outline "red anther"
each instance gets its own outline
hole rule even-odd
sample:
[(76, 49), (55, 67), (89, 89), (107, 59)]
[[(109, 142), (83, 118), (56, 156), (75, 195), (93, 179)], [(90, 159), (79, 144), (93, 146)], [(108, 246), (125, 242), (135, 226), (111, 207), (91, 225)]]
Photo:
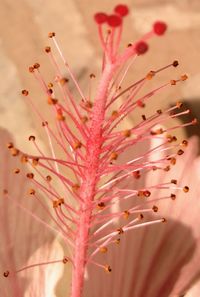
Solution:
[(116, 27), (120, 26), (122, 22), (122, 18), (120, 16), (113, 14), (114, 15), (109, 15), (107, 18), (107, 22), (110, 27)]
[(144, 41), (138, 41), (140, 42), (136, 43), (135, 48), (135, 50), (138, 55), (141, 55), (147, 52), (148, 48), (148, 44)]
[(100, 13), (96, 13), (94, 16), (94, 19), (97, 24), (102, 24), (106, 22), (108, 18), (108, 16), (104, 13), (98, 12)]
[(160, 36), (164, 34), (167, 28), (167, 27), (166, 23), (165, 23), (161, 21), (158, 21), (154, 23), (153, 26), (153, 30), (155, 34)]
[(128, 6), (126, 5), (120, 4), (118, 5), (114, 8), (114, 12), (118, 14), (122, 17), (126, 16), (129, 12)]

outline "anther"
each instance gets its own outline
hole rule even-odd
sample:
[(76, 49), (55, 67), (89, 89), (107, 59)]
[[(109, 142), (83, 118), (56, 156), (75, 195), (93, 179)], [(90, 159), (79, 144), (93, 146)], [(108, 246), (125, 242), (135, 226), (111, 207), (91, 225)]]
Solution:
[(188, 141), (187, 140), (183, 140), (181, 144), (183, 147), (187, 147), (188, 145)]
[(73, 145), (74, 150), (80, 149), (82, 147), (82, 143), (80, 141), (76, 141)]
[(158, 207), (154, 205), (152, 208), (152, 209), (154, 212), (158, 212)]
[(160, 109), (156, 111), (158, 114), (162, 114), (162, 110)]
[(14, 171), (15, 174), (19, 174), (20, 173), (20, 169), (18, 168), (17, 167)]
[(99, 202), (97, 205), (98, 209), (102, 210), (103, 209), (105, 208), (105, 203), (103, 202)]
[(180, 64), (179, 63), (176, 59), (175, 61), (173, 61), (172, 65), (174, 66), (172, 67), (176, 67)]
[(43, 128), (44, 127), (48, 126), (48, 122), (47, 121), (43, 121), (42, 124)]
[(88, 117), (86, 116), (82, 116), (81, 118), (81, 122), (84, 124), (88, 121)]
[(8, 277), (9, 275), (9, 271), (8, 270), (4, 272), (3, 275), (4, 277)]
[(170, 170), (170, 166), (169, 165), (165, 167), (164, 170), (164, 171), (168, 172)]
[(47, 101), (49, 105), (54, 105), (58, 103), (58, 100), (49, 96), (47, 100)]
[(64, 265), (65, 264), (68, 262), (68, 258), (66, 257), (64, 257), (62, 261)]
[(99, 248), (99, 251), (102, 253), (106, 253), (108, 251), (107, 247), (103, 246)]
[(33, 189), (29, 189), (28, 193), (31, 195), (35, 195), (35, 190)]
[(25, 154), (22, 155), (20, 161), (21, 159), (21, 163), (27, 163), (28, 162), (28, 158), (27, 155), (23, 155)]
[(93, 107), (93, 103), (91, 101), (87, 100), (88, 101), (84, 102), (84, 107), (90, 109)]
[(139, 101), (138, 99), (137, 104), (140, 108), (145, 108), (146, 104), (145, 106), (145, 103), (140, 100)]
[(135, 179), (139, 179), (141, 176), (139, 169), (138, 171), (133, 172), (133, 175)]
[(59, 81), (62, 86), (69, 82), (69, 79), (64, 77), (59, 80)]
[(47, 174), (46, 179), (49, 183), (52, 179), (53, 178), (49, 175), (48, 176)]
[(48, 83), (48, 88), (53, 88), (53, 83), (51, 82)]
[(34, 178), (34, 174), (32, 173), (27, 173), (27, 176), (26, 174), (27, 178), (32, 179)]
[(40, 68), (40, 64), (38, 63), (34, 63), (33, 67), (35, 68), (33, 69), (39, 69)]
[(177, 184), (177, 180), (176, 179), (172, 179), (171, 182), (173, 184)]
[(56, 115), (57, 120), (61, 121), (65, 121), (65, 115), (64, 117), (61, 109), (58, 109), (57, 112), (57, 117)]
[(146, 79), (151, 80), (155, 75), (155, 71), (151, 71), (146, 75)]
[(170, 80), (170, 84), (172, 85), (176, 85), (176, 82), (178, 81), (174, 80)]
[(127, 137), (127, 138), (131, 136), (131, 130), (127, 129), (128, 130), (123, 130), (122, 133), (123, 136)]
[(62, 206), (60, 205), (64, 204), (64, 198), (59, 198), (57, 202), (58, 206)]
[(177, 137), (175, 136), (173, 136), (172, 139), (173, 142), (176, 142), (177, 141)]
[(19, 154), (19, 150), (13, 147), (13, 148), (10, 149), (12, 157), (13, 156), (18, 156)]
[(143, 214), (139, 214), (138, 217), (139, 220), (141, 220), (145, 217), (144, 216)]
[(110, 156), (110, 160), (117, 160), (118, 156), (119, 155), (115, 152), (112, 152)]
[(177, 153), (177, 155), (181, 155), (185, 153), (184, 152), (182, 149), (179, 149)]
[(183, 107), (183, 103), (181, 102), (177, 102), (176, 105), (177, 108), (179, 109)]
[(50, 32), (49, 34), (48, 32), (48, 37), (51, 38), (55, 37), (55, 32)]
[(29, 90), (23, 89), (21, 92), (23, 96), (28, 96), (29, 92), (27, 91)]
[(143, 194), (145, 197), (149, 197), (151, 194), (151, 192), (147, 190), (145, 190), (144, 192), (143, 190)]
[(170, 158), (170, 163), (171, 165), (175, 165), (176, 163), (176, 159), (177, 158), (174, 157)]
[(73, 184), (72, 187), (73, 192), (75, 192), (79, 190), (80, 186), (79, 184)]
[(6, 195), (8, 194), (8, 190), (7, 189), (3, 189), (3, 194)]
[(37, 166), (39, 161), (39, 158), (34, 158), (32, 161), (33, 166)]
[(162, 218), (162, 222), (165, 223), (168, 221), (164, 218)]
[(7, 148), (10, 149), (14, 147), (13, 143), (11, 142), (10, 141), (7, 145)]
[(189, 192), (189, 187), (188, 186), (184, 186), (183, 190), (185, 193)]
[(161, 128), (158, 129), (154, 131), (156, 135), (164, 134), (162, 133), (165, 131)]
[(51, 52), (51, 47), (50, 46), (46, 46), (45, 49), (46, 54), (47, 53)]
[(123, 213), (123, 217), (126, 219), (128, 219), (130, 215), (130, 212), (127, 210), (126, 209)]
[(110, 273), (112, 270), (110, 266), (109, 265), (105, 265), (105, 267), (104, 267), (106, 271), (106, 272)]
[(116, 230), (120, 236), (122, 234), (124, 233), (123, 227), (122, 229), (121, 227)]
[(90, 76), (91, 79), (96, 77), (95, 74), (91, 73)]
[(34, 68), (35, 67), (31, 66), (28, 68), (30, 73), (33, 73), (34, 72)]
[(146, 120), (146, 116), (144, 115), (142, 115), (142, 118), (145, 122)]
[(180, 77), (181, 81), (184, 81), (188, 79), (188, 76), (185, 74)]
[(28, 137), (29, 141), (35, 141), (35, 136), (31, 135), (30, 137), (29, 135), (29, 139)]
[(114, 110), (112, 113), (112, 115), (111, 115), (113, 119), (116, 119), (119, 115), (118, 111)]
[(174, 200), (176, 199), (176, 195), (172, 193), (171, 195), (171, 199)]
[(117, 244), (120, 244), (121, 239), (119, 238), (115, 240), (116, 245)]
[(173, 136), (171, 135), (167, 135), (166, 137), (168, 142), (171, 143), (173, 142)]
[(144, 197), (144, 193), (141, 189), (139, 192), (138, 190), (137, 196), (140, 197)]
[(58, 206), (58, 201), (57, 200), (53, 200), (53, 208), (57, 208)]

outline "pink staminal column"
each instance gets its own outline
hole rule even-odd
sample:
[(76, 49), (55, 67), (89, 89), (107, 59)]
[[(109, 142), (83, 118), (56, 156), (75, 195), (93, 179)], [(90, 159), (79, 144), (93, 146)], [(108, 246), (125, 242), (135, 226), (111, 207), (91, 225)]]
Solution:
[(89, 236), (89, 232), (92, 212), (93, 207), (93, 202), (96, 192), (96, 186), (98, 181), (97, 176), (99, 165), (99, 159), (101, 151), (101, 147), (103, 142), (102, 137), (102, 125), (104, 120), (105, 114), (105, 110), (107, 95), (107, 91), (115, 70), (115, 66), (111, 64), (107, 64), (104, 69), (100, 83), (97, 92), (93, 109), (91, 125), (90, 130), (90, 134), (86, 146), (86, 153), (87, 155), (85, 164), (87, 168), (85, 171), (85, 175), (80, 188), (80, 195), (83, 201), (80, 206), (80, 213), (79, 222), (77, 230), (77, 237), (75, 246), (74, 257), (74, 266), (72, 282), (72, 290), (71, 297), (80, 297), (83, 288), (84, 274), (85, 269), (87, 252)]
[[(85, 267), (86, 263), (90, 228), (91, 224), (92, 212), (94, 205), (94, 199), (96, 194), (99, 177), (99, 162), (102, 151), (103, 140), (102, 135), (108, 96), (109, 88), (116, 70), (131, 57), (138, 54), (143, 54), (146, 50), (139, 53), (137, 47), (134, 47), (130, 52), (126, 52), (126, 49), (122, 56), (118, 55), (119, 42), (121, 38), (123, 19), (128, 13), (128, 9), (121, 4), (112, 15), (107, 15), (103, 13), (97, 13), (94, 18), (98, 26), (100, 40), (104, 53), (103, 66), (103, 70), (94, 102), (88, 139), (86, 145), (86, 157), (84, 166), (86, 167), (80, 188), (80, 193), (81, 201), (79, 212), (79, 222), (77, 228), (77, 234), (74, 253), (74, 265), (73, 269), (71, 297), (81, 297), (83, 288)], [(104, 39), (102, 26), (107, 24), (109, 31), (109, 33)], [(117, 36), (117, 40), (115, 43), (115, 36)]]

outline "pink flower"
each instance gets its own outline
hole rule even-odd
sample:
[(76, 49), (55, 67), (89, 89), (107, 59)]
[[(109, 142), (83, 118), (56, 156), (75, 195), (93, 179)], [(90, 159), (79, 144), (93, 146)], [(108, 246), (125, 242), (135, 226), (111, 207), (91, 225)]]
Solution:
[[(46, 156), (34, 135), (28, 136), (35, 150), (35, 155), (28, 154), (15, 147), (12, 142), (7, 145), (13, 157), (19, 157), (22, 163), (29, 165), (26, 178), (33, 185), (27, 190), (32, 199), (21, 201), (22, 195), (11, 191), (13, 182), (4, 188), (5, 198), (15, 204), (48, 229), (56, 230), (62, 238), (66, 248), (64, 258), (51, 260), (52, 250), (46, 247), (48, 261), (43, 262), (43, 255), (40, 255), (42, 263), (32, 264), (28, 262), (24, 268), (16, 270), (14, 260), (6, 264), (10, 267), (5, 275), (11, 278), (19, 272), (38, 267), (68, 263), (72, 268), (71, 297), (82, 297), (85, 271), (92, 266), (102, 268), (100, 273), (114, 271), (114, 276), (120, 269), (122, 274), (117, 276), (116, 283), (121, 284), (120, 292), (126, 296), (131, 295), (133, 286), (131, 281), (134, 273), (134, 291), (143, 290), (142, 294), (146, 296), (145, 290), (140, 281), (145, 273), (149, 279), (152, 273), (148, 269), (144, 271), (135, 259), (140, 258), (140, 254), (145, 245), (139, 240), (132, 245), (126, 246), (126, 240), (122, 245), (123, 253), (114, 251), (109, 259), (105, 257), (99, 261), (99, 254), (109, 254), (109, 249), (120, 242), (119, 238), (134, 230), (136, 235), (130, 238), (130, 243), (143, 228), (140, 236), (145, 241), (152, 240), (153, 236), (148, 235), (147, 227), (156, 230), (158, 225), (167, 222), (159, 210), (161, 189), (168, 201), (175, 197), (170, 191), (189, 192), (189, 186), (177, 183), (176, 176), (164, 181), (166, 172), (170, 170), (170, 164), (175, 164), (177, 158), (182, 155), (187, 144), (186, 139), (179, 143), (172, 133), (177, 128), (195, 124), (195, 120), (185, 124), (168, 128), (160, 128), (156, 126), (172, 119), (189, 113), (189, 109), (181, 111), (182, 105), (179, 101), (175, 106), (164, 110), (153, 111), (149, 116), (144, 113), (145, 104), (156, 94), (187, 79), (187, 74), (175, 79), (171, 79), (160, 86), (149, 90), (150, 82), (163, 70), (179, 66), (177, 60), (156, 70), (150, 70), (140, 79), (130, 85), (125, 85), (126, 74), (136, 59), (148, 51), (148, 40), (155, 36), (162, 36), (168, 27), (161, 21), (155, 22), (147, 34), (121, 51), (120, 44), (124, 18), (129, 12), (127, 5), (117, 5), (112, 14), (98, 13), (94, 17), (97, 25), (101, 44), (103, 50), (102, 71), (98, 78), (97, 88), (94, 94), (91, 93), (91, 85), (95, 75), (91, 73), (89, 93), (85, 95), (78, 83), (72, 70), (62, 52), (54, 32), (49, 33), (49, 37), (52, 41), (77, 91), (76, 99), (70, 90), (52, 48), (48, 45), (45, 50), (55, 70), (56, 74), (53, 82), (46, 82), (42, 75), (39, 62), (31, 66), (29, 70), (38, 81), (52, 110), (52, 118), (48, 122), (40, 107), (36, 107), (29, 91), (23, 89), (22, 93), (38, 116), (46, 134), (50, 152)], [(122, 127), (122, 123), (132, 112), (141, 113), (137, 125)], [(112, 260), (116, 252), (118, 258), (129, 255), (128, 261), (135, 261), (134, 271), (126, 271), (126, 263)], [(34, 245), (30, 245), (35, 251), (39, 244), (36, 240), (41, 239), (41, 245), (50, 243), (41, 231), (34, 238)], [(111, 286), (107, 284), (107, 290), (104, 296), (119, 295), (118, 285), (110, 290)], [(160, 195), (155, 197), (154, 204), (150, 203), (155, 191)], [(20, 186), (20, 178), (16, 190), (23, 190), (24, 183)], [(147, 146), (154, 141), (159, 142), (151, 147)], [(17, 168), (14, 173), (24, 176)], [(150, 184), (147, 183), (145, 176), (150, 176)], [(12, 199), (12, 195), (18, 197), (20, 201)], [(26, 224), (27, 231), (22, 234), (29, 233), (29, 225)], [(127, 281), (127, 286), (123, 289), (121, 285)], [(20, 262), (27, 263), (27, 256)], [(40, 207), (43, 214), (36, 213)], [(10, 245), (10, 255), (14, 251)], [(42, 294), (48, 294), (45, 288)], [(9, 229), (4, 235), (9, 235)], [(154, 178), (154, 172), (158, 178)], [(7, 214), (4, 220), (8, 219)], [(8, 237), (8, 247), (10, 242)]]

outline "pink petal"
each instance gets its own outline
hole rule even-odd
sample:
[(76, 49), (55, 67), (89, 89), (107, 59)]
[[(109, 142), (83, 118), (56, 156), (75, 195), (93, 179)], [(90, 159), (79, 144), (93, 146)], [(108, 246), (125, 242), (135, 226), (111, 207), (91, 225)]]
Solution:
[[(28, 194), (28, 190), (31, 186), (27, 181), (26, 174), (30, 169), (20, 163), (17, 157), (12, 157), (7, 148), (6, 149), (6, 144), (12, 140), (10, 135), (6, 131), (1, 129), (0, 132), (0, 150), (1, 154), (0, 165), (0, 189), (1, 193), (0, 206), (0, 218), (1, 222), (0, 227), (0, 240), (1, 244), (0, 249), (0, 264), (1, 270), (0, 289), (2, 296), (9, 297), (14, 296), (18, 297), (24, 296), (24, 293), (28, 284), (27, 279), (28, 278), (34, 277), (34, 272), (40, 268), (29, 269), (23, 272), (23, 278), (21, 273), (15, 273), (15, 271), (25, 266), (29, 257), (41, 246), (47, 244), (50, 248), (53, 237), (53, 234), (42, 226), (30, 215), (25, 212), (21, 207), (28, 210), (32, 214), (47, 222), (46, 218), (46, 214), (38, 205), (34, 199), (34, 197)], [(45, 286), (44, 280), (41, 276), (41, 279), (36, 281), (38, 285), (41, 280), (41, 285)], [(8, 270), (10, 272), (7, 278), (3, 277), (3, 273)], [(20, 173), (18, 174), (12, 173), (16, 168), (20, 168)], [(39, 262), (43, 261), (44, 253), (41, 253)], [(8, 195), (2, 194), (5, 189), (8, 191)], [(46, 259), (48, 259), (49, 253), (49, 249), (46, 252)], [(38, 297), (42, 295), (35, 294), (34, 297)]]
[[(137, 230), (121, 235), (121, 241), (120, 245), (110, 246), (107, 254), (98, 255), (95, 260), (100, 263), (109, 264), (112, 268), (110, 275), (92, 265), (88, 266), (88, 280), (85, 287), (85, 296), (102, 297), (168, 297), (183, 293), (190, 285), (192, 281), (199, 272), (200, 252), (200, 231), (199, 227), (200, 223), (199, 176), (200, 160), (196, 157), (198, 145), (198, 140), (195, 138), (191, 138), (186, 153), (182, 155), (174, 168), (166, 174), (150, 173), (147, 182), (158, 184), (158, 177), (160, 182), (164, 182), (169, 181), (173, 178), (178, 179), (180, 186), (188, 185), (190, 188), (190, 192), (186, 194), (182, 190), (176, 191), (177, 198), (174, 202), (170, 199), (160, 202), (154, 202), (159, 208), (158, 217), (163, 217), (167, 218), (167, 223)], [(148, 200), (163, 196), (163, 191), (157, 190)]]

